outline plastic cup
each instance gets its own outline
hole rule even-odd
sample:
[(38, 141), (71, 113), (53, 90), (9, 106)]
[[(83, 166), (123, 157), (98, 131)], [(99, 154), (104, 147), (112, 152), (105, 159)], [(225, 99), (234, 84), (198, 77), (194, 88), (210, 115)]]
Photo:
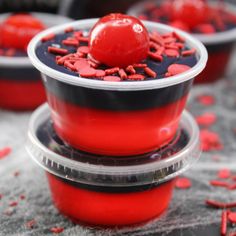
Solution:
[[(28, 58), (26, 54), (25, 56), (21, 57), (14, 57), (0, 56), (0, 68), (1, 72), (0, 77), (0, 108), (16, 110), (31, 110), (35, 108), (41, 104), (46, 101), (45, 91), (43, 85), (41, 81), (40, 73), (33, 67)], [(31, 14), (40, 20), (48, 27), (49, 27), (71, 21), (69, 18), (52, 14), (40, 13), (33, 13)], [(0, 14), (0, 21), (2, 21), (10, 15), (8, 14)]]
[[(207, 65), (203, 72), (195, 78), (195, 83), (209, 83), (214, 82), (222, 78), (226, 74), (233, 51), (234, 53), (234, 48), (236, 40), (236, 25), (235, 28), (223, 32), (219, 32), (212, 34), (204, 35), (206, 34), (191, 34), (199, 40), (206, 46), (208, 53), (208, 60)], [(150, 3), (151, 4), (158, 7), (164, 0), (153, 0), (151, 1), (147, 1), (138, 3), (134, 5), (128, 10), (128, 14), (138, 17), (144, 13), (147, 8), (145, 7), (150, 7)], [(224, 3), (227, 11), (236, 16), (236, 9), (235, 5), (225, 2)], [(218, 4), (214, 1), (208, 1), (213, 5)]]
[[(47, 97), (55, 130), (60, 137), (70, 145), (78, 149), (92, 153), (117, 156), (122, 156), (142, 154), (161, 147), (169, 143), (175, 135), (178, 127), (179, 120), (185, 105), (194, 77), (200, 73), (205, 66), (207, 59), (207, 53), (204, 47), (201, 43), (184, 32), (176, 30), (186, 41), (189, 46), (196, 48), (198, 61), (196, 65), (184, 73), (169, 78), (149, 81), (127, 82), (129, 81), (115, 82), (101, 81), (73, 76), (56, 70), (41, 62), (35, 52), (36, 49), (41, 42), (41, 38), (51, 33), (56, 33), (64, 32), (64, 29), (71, 26), (76, 29), (88, 30), (94, 25), (97, 19), (79, 21), (52, 28), (41, 33), (34, 38), (30, 43), (28, 49), (28, 54), (32, 63), (42, 74), (44, 83), (47, 93)], [(165, 25), (149, 22), (144, 22), (147, 28), (151, 31), (157, 30), (163, 33), (171, 32), (174, 29)]]
[(26, 149), (34, 161), (46, 171), (51, 193), (52, 199), (55, 205), (61, 213), (77, 223), (82, 223), (91, 225), (110, 226), (121, 226), (142, 223), (159, 216), (168, 208), (171, 198), (174, 186), (175, 178), (191, 167), (198, 159), (200, 155), (199, 134), (199, 129), (193, 117), (189, 113), (184, 112), (181, 119), (178, 134), (173, 141), (163, 149), (143, 155), (123, 158), (115, 157), (110, 157), (90, 154), (69, 147), (56, 135), (51, 122), (48, 105), (43, 105), (35, 111), (31, 118), (29, 128)]

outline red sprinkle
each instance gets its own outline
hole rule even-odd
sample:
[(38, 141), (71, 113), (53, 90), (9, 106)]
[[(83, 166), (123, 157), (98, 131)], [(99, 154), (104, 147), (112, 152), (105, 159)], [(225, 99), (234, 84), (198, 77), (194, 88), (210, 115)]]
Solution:
[(31, 220), (27, 222), (26, 222), (25, 226), (29, 229), (35, 228), (33, 227), (36, 225), (36, 221), (34, 219), (32, 220)]
[(147, 64), (143, 64), (142, 63), (138, 64), (133, 64), (133, 67), (136, 68), (143, 68), (147, 67)]
[(191, 181), (189, 181), (191, 180), (185, 177), (179, 178), (181, 177), (177, 178), (175, 185), (176, 188), (183, 189), (187, 189), (191, 187), (192, 185)]
[(177, 50), (171, 49), (166, 49), (165, 52), (166, 56), (173, 57), (179, 57), (179, 52)]
[(209, 106), (214, 105), (215, 103), (215, 98), (211, 95), (202, 95), (197, 97), (198, 102), (202, 104), (202, 105)]
[(1, 159), (5, 157), (11, 153), (12, 149), (9, 147), (5, 147), (1, 149), (0, 150), (0, 159)]
[(89, 47), (87, 46), (80, 46), (77, 51), (78, 52), (85, 54), (88, 54), (89, 52)]
[(8, 204), (10, 205), (8, 206), (13, 207), (18, 205), (18, 202), (17, 201), (13, 201)]
[(144, 68), (145, 73), (149, 76), (155, 78), (156, 76), (156, 72), (149, 68), (150, 67), (145, 67), (147, 68)]
[(121, 78), (117, 76), (106, 76), (102, 79), (105, 81), (109, 81), (116, 82), (121, 81)]
[(204, 151), (211, 151), (222, 150), (223, 148), (223, 144), (221, 142), (220, 138), (218, 134), (212, 131), (206, 130), (208, 129), (204, 129), (200, 131), (200, 137), (202, 149)]
[(206, 204), (212, 207), (217, 208), (222, 208), (220, 209), (227, 208), (232, 208), (236, 207), (236, 202), (225, 203), (216, 201), (214, 200), (209, 199), (205, 201)]
[(53, 233), (58, 234), (64, 231), (64, 228), (62, 227), (53, 227), (49, 230)]
[(133, 75), (128, 75), (128, 79), (131, 80), (144, 80), (145, 78), (145, 76), (140, 74), (131, 74)]
[(90, 67), (86, 67), (79, 70), (80, 77), (81, 76), (82, 77), (91, 77), (96, 76), (96, 70), (93, 68)]
[(118, 73), (119, 69), (119, 67), (113, 67), (115, 68), (106, 69), (105, 71), (106, 75), (111, 75), (117, 73)]
[(174, 30), (173, 35), (178, 41), (179, 41), (184, 43), (185, 41), (185, 39), (176, 32)]
[(190, 56), (196, 53), (196, 49), (193, 48), (193, 49), (183, 51), (181, 54), (183, 55), (181, 56)]
[(222, 179), (226, 179), (230, 178), (231, 174), (231, 171), (229, 169), (225, 168), (220, 170), (219, 170), (217, 174), (218, 177)]
[(41, 40), (43, 42), (49, 41), (55, 38), (55, 34), (52, 33), (48, 35), (43, 37)]
[(62, 43), (67, 46), (72, 46), (77, 47), (79, 44), (80, 43), (76, 40), (71, 41), (73, 40), (63, 40)]
[(104, 70), (98, 69), (100, 70), (96, 70), (96, 77), (104, 77), (106, 74)]
[(130, 65), (126, 68), (126, 72), (130, 73), (131, 74), (136, 74), (136, 71), (132, 65)]
[(190, 67), (186, 65), (178, 64), (173, 64), (168, 67), (168, 72), (172, 75), (176, 75), (184, 72), (190, 69)]
[(228, 214), (228, 218), (230, 222), (235, 224), (236, 222), (236, 212), (231, 212)]
[(16, 177), (18, 177), (20, 174), (20, 172), (18, 171), (16, 171), (12, 174)]
[(229, 186), (230, 185), (226, 182), (215, 180), (211, 180), (210, 183), (210, 185), (217, 187), (224, 187), (228, 188)]
[(77, 37), (77, 38), (80, 42), (84, 42), (88, 43), (89, 42), (89, 38), (87, 37)]
[(152, 59), (156, 61), (161, 62), (163, 61), (163, 57), (158, 53), (148, 52), (148, 56)]
[(90, 66), (87, 60), (85, 59), (81, 59), (83, 58), (79, 59), (77, 60), (79, 61), (75, 62), (74, 66), (77, 71), (80, 72), (80, 70), (84, 69), (85, 68), (90, 68)]
[(20, 197), (21, 200), (24, 200), (26, 198), (25, 195), (21, 194)]
[(48, 52), (50, 53), (62, 55), (65, 55), (69, 53), (67, 49), (54, 47), (50, 46), (48, 48)]
[(226, 236), (227, 231), (227, 227), (228, 215), (227, 211), (223, 211), (221, 217), (221, 236)]
[(236, 184), (232, 184), (228, 186), (228, 189), (231, 190), (235, 190), (236, 188)]
[(125, 71), (122, 69), (121, 68), (118, 72), (118, 73), (122, 80), (123, 79), (127, 79), (127, 75)]
[(204, 126), (208, 126), (212, 125), (216, 122), (217, 118), (215, 114), (216, 113), (209, 112), (207, 112), (201, 115), (196, 117), (196, 120), (198, 124)]

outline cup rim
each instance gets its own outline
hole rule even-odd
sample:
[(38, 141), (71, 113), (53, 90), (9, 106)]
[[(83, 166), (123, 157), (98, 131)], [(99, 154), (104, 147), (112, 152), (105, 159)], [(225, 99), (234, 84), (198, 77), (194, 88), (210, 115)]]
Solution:
[[(205, 45), (213, 45), (223, 43), (227, 43), (232, 42), (236, 40), (236, 25), (233, 29), (221, 32), (218, 32), (211, 35), (207, 35), (196, 33), (188, 33), (190, 34), (194, 37), (195, 37), (199, 40)], [(137, 12), (139, 12), (143, 10), (143, 8), (144, 2), (139, 2), (135, 4), (128, 9), (127, 13), (133, 16), (137, 17)], [(227, 10), (236, 15), (236, 6), (233, 4), (226, 2), (223, 3), (226, 5)], [(144, 3), (153, 2), (160, 2), (164, 0), (150, 0)], [(213, 6), (216, 5), (216, 1), (214, 1), (210, 0), (210, 2)]]
[[(30, 120), (28, 132), (28, 138), (26, 146), (26, 149), (33, 160), (46, 171), (62, 178), (70, 179), (75, 182), (83, 182), (84, 180), (79, 177), (77, 178), (70, 178), (68, 172), (72, 173), (76, 171), (90, 175), (96, 176), (95, 181), (100, 178), (103, 182), (95, 183), (89, 178), (86, 183), (93, 185), (98, 184), (111, 186), (116, 183), (107, 182), (104, 180), (104, 176), (109, 176), (109, 179), (117, 179), (120, 181), (120, 176), (130, 176), (132, 175), (137, 176), (136, 180), (137, 182), (118, 182), (130, 186), (144, 184), (140, 178), (141, 177), (149, 174), (156, 175), (155, 179), (151, 179), (147, 184), (158, 182), (158, 183), (167, 181), (182, 173), (191, 167), (199, 158), (201, 153), (200, 146), (199, 129), (194, 119), (190, 113), (186, 111), (184, 111), (180, 121), (180, 127), (186, 131), (189, 137), (188, 143), (180, 151), (165, 159), (139, 165), (138, 164), (122, 166), (108, 166), (97, 164), (86, 163), (77, 160), (69, 159), (51, 150), (41, 142), (37, 135), (38, 128), (45, 122), (50, 119), (49, 104), (43, 104), (33, 114)], [(65, 173), (61, 174), (54, 169), (55, 165), (59, 169), (64, 169)], [(170, 170), (167, 174), (163, 176), (164, 170)]]
[[(9, 67), (7, 68), (16, 67), (33, 67), (27, 55), (26, 56), (20, 57), (14, 57), (0, 56), (0, 68), (3, 67)], [(52, 23), (59, 22), (71, 22), (72, 20), (71, 18), (64, 16), (57, 15), (55, 14), (39, 12), (30, 12), (30, 14), (43, 21), (43, 23), (48, 23), (48, 22)], [(0, 14), (0, 21), (1, 21), (11, 14), (10, 12), (8, 13), (6, 13)]]
[(41, 32), (32, 39), (28, 46), (28, 55), (32, 63), (39, 71), (48, 76), (68, 84), (90, 88), (96, 89), (111, 90), (120, 90), (125, 91), (129, 90), (133, 91), (138, 90), (144, 90), (160, 88), (174, 85), (180, 83), (184, 82), (193, 78), (199, 74), (205, 67), (207, 62), (208, 56), (207, 51), (203, 44), (198, 40), (194, 38), (190, 35), (182, 31), (166, 25), (147, 21), (143, 21), (144, 25), (148, 28), (153, 28), (161, 32), (171, 32), (175, 31), (181, 36), (185, 38), (188, 45), (196, 49), (199, 56), (199, 59), (195, 66), (183, 73), (170, 77), (156, 80), (142, 81), (133, 81), (132, 83), (127, 81), (116, 82), (106, 81), (100, 81), (92, 79), (84, 78), (71, 75), (61, 72), (51, 68), (39, 60), (35, 52), (36, 47), (40, 44), (41, 40), (43, 37), (52, 33), (56, 34), (64, 31), (68, 27), (72, 27), (76, 28), (80, 27), (81, 30), (91, 28), (91, 26), (95, 24), (98, 19), (86, 19), (64, 24), (59, 26), (56, 26)]

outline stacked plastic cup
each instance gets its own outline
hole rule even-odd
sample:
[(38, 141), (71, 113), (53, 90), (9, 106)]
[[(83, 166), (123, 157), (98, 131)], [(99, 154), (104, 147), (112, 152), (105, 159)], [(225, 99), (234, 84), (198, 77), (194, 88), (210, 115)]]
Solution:
[[(234, 17), (235, 27), (221, 32), (216, 32), (212, 34), (207, 34), (193, 33), (192, 35), (202, 42), (206, 46), (209, 56), (206, 68), (196, 79), (195, 83), (211, 83), (216, 81), (224, 77), (226, 73), (229, 66), (230, 60), (233, 54), (235, 46), (236, 38), (236, 6), (230, 3), (224, 2), (224, 9), (230, 14)], [(142, 15), (147, 11), (150, 6), (154, 9), (159, 10), (159, 6), (166, 1), (160, 0), (151, 0), (149, 1), (145, 1), (135, 4), (128, 10), (128, 14), (138, 17)], [(215, 7), (216, 4), (220, 4), (216, 1), (208, 1), (211, 7)], [(148, 14), (147, 17), (148, 20)]]
[[(47, 94), (48, 104), (43, 106), (36, 111), (31, 119), (28, 137), (27, 149), (33, 159), (46, 171), (53, 201), (60, 212), (76, 222), (92, 225), (111, 226), (120, 226), (141, 223), (158, 216), (168, 208), (174, 186), (175, 177), (187, 170), (198, 158), (200, 154), (199, 141), (199, 130), (192, 116), (183, 110), (194, 79), (205, 67), (207, 60), (207, 52), (203, 45), (198, 41), (182, 31), (175, 30), (180, 36), (185, 38), (187, 46), (195, 48), (197, 61), (196, 65), (184, 73), (164, 79), (132, 82), (123, 81), (119, 82), (101, 81), (78, 77), (57, 70), (43, 63), (36, 53), (36, 49), (41, 43), (41, 39), (47, 35), (63, 33), (68, 27), (88, 32), (97, 21), (96, 19), (78, 21), (49, 29), (37, 35), (31, 42), (28, 48), (28, 54), (32, 64), (41, 72)], [(148, 22), (143, 22), (148, 30), (163, 33), (173, 32), (173, 28), (160, 24)]]

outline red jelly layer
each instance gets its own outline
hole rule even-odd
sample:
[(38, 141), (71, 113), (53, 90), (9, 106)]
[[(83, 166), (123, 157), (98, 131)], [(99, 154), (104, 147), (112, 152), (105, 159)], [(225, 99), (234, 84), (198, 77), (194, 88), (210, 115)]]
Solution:
[(171, 199), (174, 182), (173, 180), (147, 190), (142, 191), (119, 193), (101, 192), (88, 190), (86, 189), (71, 185), (50, 174), (47, 175), (54, 203), (61, 213), (67, 216), (76, 222), (80, 222), (92, 225), (111, 226), (121, 226), (142, 223), (160, 215), (168, 206)]
[(187, 95), (172, 103), (158, 107), (150, 109), (130, 111), (121, 111), (96, 109), (92, 108), (87, 108), (65, 102), (48, 92), (48, 101), (51, 108), (51, 114), (55, 129), (60, 138), (62, 139), (73, 147), (91, 153), (119, 156), (125, 156), (141, 154), (149, 152), (167, 144), (173, 139), (176, 133), (181, 115), (186, 103)]
[(209, 51), (208, 49), (208, 61), (206, 67), (201, 74), (196, 77), (195, 82), (196, 83), (205, 83), (214, 82), (220, 79), (224, 76), (226, 70), (231, 56), (232, 47), (227, 46), (222, 48), (224, 49), (215, 51)]
[(34, 109), (41, 104), (46, 101), (46, 98), (44, 88), (42, 83), (40, 79), (31, 81), (27, 80), (20, 80), (18, 81), (16, 80), (0, 79), (0, 108), (16, 110), (30, 110)]

